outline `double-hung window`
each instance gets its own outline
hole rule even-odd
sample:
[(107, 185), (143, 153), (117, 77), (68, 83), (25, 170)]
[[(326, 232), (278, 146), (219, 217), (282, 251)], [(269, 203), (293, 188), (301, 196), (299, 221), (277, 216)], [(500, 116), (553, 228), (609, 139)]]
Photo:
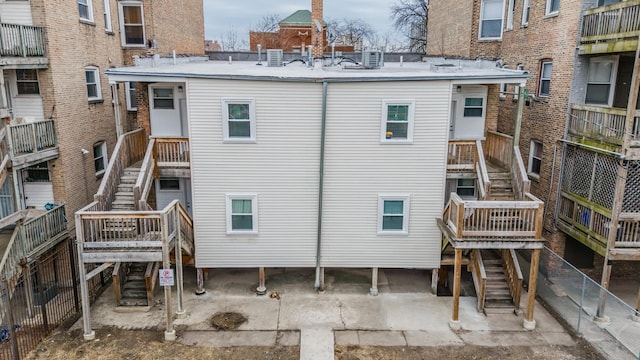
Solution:
[(528, 26), (529, 19), (530, 15), (530, 0), (524, 0), (523, 3), (523, 8), (521, 22), (521, 26), (524, 27)]
[(153, 88), (153, 109), (175, 109), (174, 100), (174, 95), (173, 88)]
[(78, 6), (79, 16), (81, 20), (90, 21), (88, 22), (93, 22), (93, 17), (92, 0), (78, 0)]
[(126, 100), (127, 110), (130, 111), (136, 111), (137, 109), (137, 104), (135, 86), (135, 82), (126, 82)]
[(223, 133), (223, 138), (225, 142), (256, 142), (256, 126), (255, 103), (254, 99), (222, 99)]
[(504, 6), (504, 0), (482, 0), (481, 6), (479, 39), (484, 40), (501, 39), (502, 35), (502, 26)]
[(611, 106), (613, 99), (613, 84), (615, 84), (616, 68), (616, 59), (611, 57), (607, 57), (605, 58), (595, 58), (590, 61), (585, 103), (592, 104), (606, 105)]
[(552, 61), (544, 61), (541, 63), (538, 95), (542, 97), (548, 97), (550, 93), (550, 87), (552, 68)]
[(138, 1), (121, 1), (118, 3), (119, 7), (120, 27), (122, 43), (123, 46), (130, 46), (141, 47), (145, 46), (145, 42), (144, 19), (142, 2)]
[(94, 162), (96, 176), (101, 175), (105, 172), (108, 163), (107, 156), (106, 142), (99, 142), (93, 146), (93, 150)]
[(378, 200), (378, 234), (394, 234), (407, 235), (408, 233), (409, 221), (410, 195), (379, 195)]
[(226, 194), (226, 222), (227, 234), (257, 234), (258, 230), (258, 213), (257, 194)]
[(547, 0), (546, 3), (545, 15), (553, 15), (558, 13), (560, 4), (560, 0)]
[(515, 15), (515, 0), (509, 0), (509, 1), (506, 26), (506, 30), (512, 30), (513, 28), (514, 21)]
[(528, 174), (534, 177), (538, 178), (540, 175), (541, 164), (542, 156), (543, 144), (538, 141), (532, 140), (530, 145), (530, 149), (528, 169)]
[(101, 100), (102, 98), (100, 83), (99, 70), (97, 67), (86, 67), (85, 70), (86, 85), (87, 89), (88, 100), (91, 101)]
[(39, 95), (39, 87), (37, 69), (16, 69), (16, 77), (17, 93), (20, 95)]
[(467, 97), (466, 96), (464, 104), (464, 109), (463, 113), (464, 117), (482, 117), (484, 108), (483, 102), (483, 98)]
[(103, 16), (105, 24), (105, 31), (110, 33), (114, 30), (112, 28), (111, 17), (111, 13), (110, 0), (103, 0)]
[(382, 111), (381, 138), (381, 142), (390, 143), (411, 143), (413, 139), (414, 111), (415, 105), (415, 100), (406, 100), (394, 101), (390, 100), (388, 101), (383, 101)]

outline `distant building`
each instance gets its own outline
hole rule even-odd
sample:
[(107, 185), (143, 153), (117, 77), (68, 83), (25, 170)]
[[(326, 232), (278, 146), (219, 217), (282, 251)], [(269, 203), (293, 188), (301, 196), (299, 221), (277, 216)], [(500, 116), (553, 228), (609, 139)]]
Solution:
[(205, 50), (206, 52), (213, 51), (222, 51), (222, 48), (220, 44), (217, 40), (205, 40)]

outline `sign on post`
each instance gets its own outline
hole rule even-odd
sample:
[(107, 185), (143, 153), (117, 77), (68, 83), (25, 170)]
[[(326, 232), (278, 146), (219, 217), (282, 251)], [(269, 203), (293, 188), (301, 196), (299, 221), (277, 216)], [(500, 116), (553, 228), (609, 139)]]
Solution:
[(159, 272), (159, 282), (160, 286), (174, 286), (175, 284), (174, 274), (174, 270), (172, 269), (160, 269)]

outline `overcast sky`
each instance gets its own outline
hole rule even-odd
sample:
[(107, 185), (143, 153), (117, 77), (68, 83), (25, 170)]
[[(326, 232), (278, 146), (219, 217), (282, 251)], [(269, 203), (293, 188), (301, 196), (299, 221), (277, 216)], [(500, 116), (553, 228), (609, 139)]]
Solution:
[[(235, 26), (239, 36), (248, 41), (248, 33), (251, 26), (257, 23), (264, 15), (273, 14), (279, 14), (283, 18), (298, 10), (304, 9), (311, 10), (311, 0), (204, 0), (204, 8), (205, 30), (206, 39), (220, 39), (224, 33)], [(393, 31), (390, 18), (390, 7), (395, 0), (324, 0), (324, 20), (349, 18), (350, 19), (361, 18), (371, 25), (380, 35)]]

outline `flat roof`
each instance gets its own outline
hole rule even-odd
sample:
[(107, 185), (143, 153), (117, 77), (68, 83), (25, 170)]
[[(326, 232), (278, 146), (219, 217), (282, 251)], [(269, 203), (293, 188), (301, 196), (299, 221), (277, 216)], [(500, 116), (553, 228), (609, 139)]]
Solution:
[(497, 67), (495, 62), (483, 60), (466, 60), (435, 58), (429, 58), (426, 62), (394, 63), (385, 62), (381, 68), (365, 69), (344, 61), (342, 65), (326, 66), (330, 60), (325, 59), (325, 66), (308, 67), (299, 60), (281, 67), (269, 67), (264, 60), (261, 65), (257, 65), (257, 61), (204, 61), (186, 62), (173, 65), (160, 64), (156, 66), (137, 66), (106, 69), (105, 73), (109, 76), (111, 82), (134, 81), (150, 82), (167, 81), (172, 82), (183, 81), (189, 78), (200, 78), (246, 80), (293, 81), (310, 82), (347, 82), (382, 81), (449, 80), (479, 84), (498, 83), (518, 83), (524, 85), (529, 75), (527, 71), (504, 69)]

